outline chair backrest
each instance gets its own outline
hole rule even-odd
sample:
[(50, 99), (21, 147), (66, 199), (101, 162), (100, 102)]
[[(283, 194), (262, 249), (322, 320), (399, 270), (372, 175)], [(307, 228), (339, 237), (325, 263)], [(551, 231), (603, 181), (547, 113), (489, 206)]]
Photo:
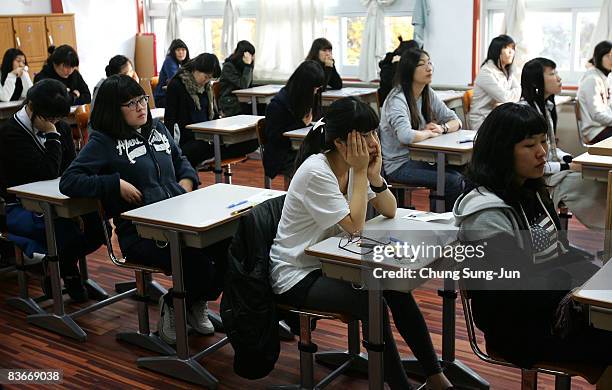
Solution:
[(212, 84), (213, 95), (215, 99), (215, 100), (219, 101), (221, 92), (221, 85), (219, 81), (214, 81)]
[(265, 132), (265, 118), (261, 118), (257, 123), (256, 127), (256, 131), (258, 142), (263, 151), (263, 147), (267, 142), (267, 140)]
[(155, 90), (159, 82), (159, 77), (157, 76), (153, 76), (155, 77), (151, 77), (150, 82), (150, 84), (152, 91), (156, 91)]
[(465, 92), (462, 98), (462, 106), (464, 117), (464, 127), (468, 129), (470, 128), (468, 117), (468, 114), (471, 108), (471, 104), (473, 96), (473, 89), (470, 89)]
[(579, 144), (583, 146), (585, 148), (589, 147), (588, 146), (584, 140), (581, 131), (582, 123), (582, 119), (581, 115), (580, 106), (578, 99), (576, 98), (574, 101), (575, 105), (574, 108), (576, 120), (577, 131)]

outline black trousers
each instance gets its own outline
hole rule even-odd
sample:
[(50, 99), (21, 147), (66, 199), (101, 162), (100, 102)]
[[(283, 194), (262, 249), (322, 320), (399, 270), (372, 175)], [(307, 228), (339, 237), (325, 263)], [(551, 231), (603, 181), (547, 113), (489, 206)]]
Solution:
[[(189, 140), (181, 144), (181, 147), (183, 154), (188, 160), (193, 167), (195, 167), (202, 162), (214, 157), (214, 144), (201, 140)], [(258, 140), (251, 140), (231, 145), (221, 145), (221, 153), (222, 159), (242, 156), (250, 153), (256, 150), (258, 146)]]
[[(427, 377), (441, 372), (441, 368), (432, 343), (424, 318), (411, 294), (393, 291), (383, 291), (385, 306), (383, 312), (383, 339), (385, 346), (383, 355), (385, 380), (392, 389), (403, 389), (410, 388), (392, 332), (386, 307), (391, 309), (396, 327), (422, 366)], [(348, 282), (326, 277), (316, 271), (317, 275), (312, 279), (312, 274), (288, 291), (278, 296), (279, 301), (299, 308), (342, 313), (346, 313), (361, 321), (364, 340), (368, 338), (368, 292), (364, 290), (357, 290)]]

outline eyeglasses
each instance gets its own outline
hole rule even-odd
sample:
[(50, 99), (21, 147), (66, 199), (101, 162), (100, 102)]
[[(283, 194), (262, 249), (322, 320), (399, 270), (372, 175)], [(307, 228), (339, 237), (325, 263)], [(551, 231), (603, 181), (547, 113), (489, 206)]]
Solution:
[(433, 62), (429, 61), (426, 63), (420, 63), (415, 66), (417, 67), (426, 66), (430, 66), (433, 70), (434, 66)]
[[(361, 255), (367, 255), (373, 252), (375, 247), (379, 245), (385, 246), (390, 244), (390, 242), (384, 242), (371, 238), (359, 235), (354, 236), (352, 235), (347, 235), (340, 238), (338, 242), (338, 248), (349, 252), (354, 254)], [(361, 251), (355, 251), (347, 247), (352, 244), (355, 244), (363, 250)]]
[(132, 110), (132, 111), (137, 109), (137, 106), (142, 106), (140, 107), (146, 108), (149, 100), (149, 96), (147, 95), (143, 95), (141, 96), (133, 99), (127, 103), (120, 106), (125, 107), (126, 107), (130, 110)]

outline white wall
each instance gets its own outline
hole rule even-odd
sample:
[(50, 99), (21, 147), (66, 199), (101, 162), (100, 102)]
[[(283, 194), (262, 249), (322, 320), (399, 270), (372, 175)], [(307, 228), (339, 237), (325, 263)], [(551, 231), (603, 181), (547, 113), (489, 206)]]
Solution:
[(134, 61), (135, 35), (137, 31), (137, 21), (136, 2), (124, 0), (62, 0), (64, 13), (74, 13), (77, 39), (77, 49), (80, 61), (79, 69), (91, 91), (101, 78), (105, 76), (105, 67), (112, 56), (122, 54)]
[(51, 0), (2, 0), (0, 3), (0, 14), (5, 15), (9, 14), (13, 15), (18, 14), (42, 14), (51, 13)]

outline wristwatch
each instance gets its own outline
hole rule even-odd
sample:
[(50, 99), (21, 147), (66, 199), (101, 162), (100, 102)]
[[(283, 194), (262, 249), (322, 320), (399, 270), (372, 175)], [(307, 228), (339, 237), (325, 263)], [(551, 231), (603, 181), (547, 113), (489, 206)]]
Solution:
[(441, 126), (443, 130), (443, 134), (447, 134), (449, 130), (449, 129), (446, 123), (443, 123)]
[(371, 183), (370, 186), (371, 190), (375, 193), (380, 193), (385, 191), (386, 189), (387, 191), (388, 186), (385, 179), (383, 177), (382, 181), (382, 185), (378, 187), (374, 186)]

